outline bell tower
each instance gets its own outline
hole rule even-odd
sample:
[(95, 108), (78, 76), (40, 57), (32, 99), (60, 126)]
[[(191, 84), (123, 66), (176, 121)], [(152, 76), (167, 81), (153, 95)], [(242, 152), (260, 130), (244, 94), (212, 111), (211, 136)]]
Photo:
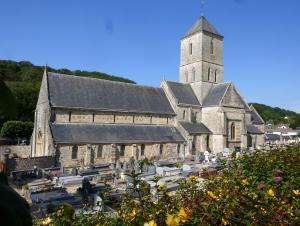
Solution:
[(180, 71), (180, 82), (185, 83), (193, 83), (202, 82), (212, 84), (223, 83), (224, 79), (223, 58), (223, 37), (207, 20), (204, 16), (201, 16), (196, 22), (184, 36), (181, 40), (181, 48)]

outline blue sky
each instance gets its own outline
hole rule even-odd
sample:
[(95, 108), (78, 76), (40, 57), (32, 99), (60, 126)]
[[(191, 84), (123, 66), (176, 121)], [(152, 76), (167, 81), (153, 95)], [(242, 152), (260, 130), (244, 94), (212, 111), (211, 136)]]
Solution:
[[(0, 59), (27, 60), (38, 65), (49, 65), (56, 68), (62, 68), (100, 71), (129, 78), (142, 85), (158, 86), (163, 77), (169, 80), (178, 80), (179, 62), (179, 40), (197, 19), (200, 15), (200, 0), (44, 0), (0, 0)], [(299, 71), (300, 59), (300, 0), (206, 0), (204, 15), (225, 37), (224, 44), (225, 81), (233, 81), (240, 92), (248, 102), (257, 102), (287, 108), (300, 112), (300, 75)]]

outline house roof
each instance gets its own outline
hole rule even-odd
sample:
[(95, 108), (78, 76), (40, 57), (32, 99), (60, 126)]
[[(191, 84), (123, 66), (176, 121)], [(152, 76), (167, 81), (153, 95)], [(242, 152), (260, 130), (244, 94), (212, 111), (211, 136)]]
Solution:
[(276, 134), (265, 134), (266, 141), (267, 140), (280, 140), (280, 135)]
[(69, 108), (88, 109), (108, 111), (138, 112), (143, 113), (166, 114), (173, 115), (175, 114), (162, 88), (149, 87), (126, 83), (104, 80), (100, 79), (83, 77), (53, 73), (48, 72), (48, 76), (49, 98), (51, 106), (56, 107)]
[(253, 105), (250, 106), (251, 114), (251, 119), (253, 124), (260, 125), (265, 124), (264, 120), (263, 120), (256, 110)]
[(247, 127), (247, 132), (250, 134), (263, 134), (263, 132), (258, 129), (258, 128), (251, 124), (249, 124), (245, 127)]
[(74, 124), (68, 123), (58, 123), (56, 124), (51, 124), (51, 129), (53, 136), (54, 142), (57, 144), (114, 144), (137, 143), (179, 143), (184, 142), (183, 138), (180, 134), (175, 127), (171, 126), (159, 125), (143, 125), (121, 124), (84, 124), (78, 123)]
[(166, 81), (167, 86), (169, 87), (174, 96), (178, 101), (179, 104), (196, 105), (200, 105), (200, 104), (190, 84), (179, 83), (177, 82)]
[(204, 100), (203, 102), (203, 106), (217, 106), (219, 105), (227, 90), (230, 84), (231, 83), (222, 83), (218, 84), (214, 84), (211, 89), (207, 96)]
[(183, 122), (179, 122), (182, 127), (190, 134), (210, 134), (212, 133), (203, 123), (199, 123)]
[(201, 16), (188, 31), (184, 36), (183, 38), (185, 38), (194, 34), (198, 32), (205, 31), (221, 37), (223, 38), (223, 37), (208, 21), (204, 16)]

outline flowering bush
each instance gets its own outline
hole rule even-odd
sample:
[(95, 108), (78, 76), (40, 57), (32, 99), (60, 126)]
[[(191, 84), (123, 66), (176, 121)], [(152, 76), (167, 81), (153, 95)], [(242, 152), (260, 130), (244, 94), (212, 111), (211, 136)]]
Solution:
[[(125, 195), (120, 208), (116, 217), (108, 217), (98, 212), (88, 215), (81, 214), (77, 216), (64, 214), (64, 208), (60, 208), (55, 214), (38, 223), (46, 225), (142, 225), (147, 226), (166, 225), (170, 226), (185, 225), (299, 225), (300, 219), (300, 147), (295, 147), (271, 151), (266, 153), (260, 152), (244, 155), (240, 158), (223, 164), (221, 172), (211, 174), (207, 174), (205, 182), (200, 182), (198, 177), (192, 176), (180, 181), (180, 187), (174, 196), (168, 192), (165, 186), (156, 186), (158, 193), (156, 197), (148, 194), (146, 188), (138, 178), (138, 174), (132, 174), (133, 184), (132, 191)], [(159, 178), (152, 180), (157, 183)], [(63, 217), (57, 217), (58, 212)]]

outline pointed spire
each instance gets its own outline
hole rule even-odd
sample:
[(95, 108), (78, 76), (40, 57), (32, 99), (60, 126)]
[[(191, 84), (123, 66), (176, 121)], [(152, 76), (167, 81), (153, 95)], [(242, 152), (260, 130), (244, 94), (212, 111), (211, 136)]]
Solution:
[(209, 23), (207, 19), (203, 16), (201, 16), (196, 22), (189, 30), (184, 36), (183, 38), (185, 38), (194, 34), (200, 32), (204, 31), (218, 36), (222, 38), (224, 37), (218, 32), (214, 26)]

